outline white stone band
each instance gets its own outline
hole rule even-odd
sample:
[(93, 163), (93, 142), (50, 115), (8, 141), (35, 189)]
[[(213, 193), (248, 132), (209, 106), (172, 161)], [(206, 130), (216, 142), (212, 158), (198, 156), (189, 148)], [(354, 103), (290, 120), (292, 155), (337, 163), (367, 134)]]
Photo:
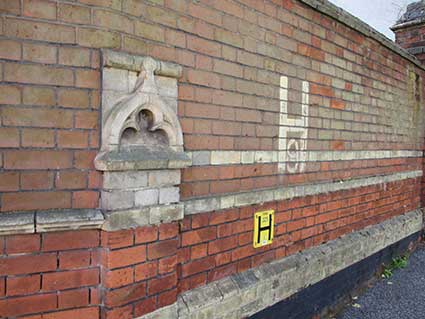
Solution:
[[(280, 154), (283, 152), (275, 151), (195, 151), (186, 153), (192, 160), (193, 166), (221, 165), (244, 164), (271, 163), (284, 163)], [(366, 160), (377, 159), (408, 158), (417, 157), (422, 157), (423, 153), (422, 151), (399, 150), (379, 150), (377, 151), (369, 150), (367, 151), (301, 151), (303, 156), (299, 157), (305, 159), (305, 162), (332, 161)]]
[(197, 199), (183, 201), (185, 209), (185, 215), (189, 215), (198, 213), (244, 206), (288, 199), (344, 190), (391, 182), (420, 177), (424, 173), (421, 171), (412, 171), (402, 172), (386, 175), (361, 178), (344, 181), (305, 185), (293, 186), (280, 186), (276, 188), (263, 190), (255, 190), (242, 193)]

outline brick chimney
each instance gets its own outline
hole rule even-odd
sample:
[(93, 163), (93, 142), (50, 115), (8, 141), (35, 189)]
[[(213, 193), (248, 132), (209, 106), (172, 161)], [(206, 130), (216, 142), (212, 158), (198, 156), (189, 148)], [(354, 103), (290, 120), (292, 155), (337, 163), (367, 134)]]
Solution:
[(421, 62), (425, 64), (425, 0), (422, 0), (408, 5), (406, 12), (402, 15), (395, 25), (390, 29), (396, 34), (396, 43), (405, 49), (411, 54), (417, 57)]

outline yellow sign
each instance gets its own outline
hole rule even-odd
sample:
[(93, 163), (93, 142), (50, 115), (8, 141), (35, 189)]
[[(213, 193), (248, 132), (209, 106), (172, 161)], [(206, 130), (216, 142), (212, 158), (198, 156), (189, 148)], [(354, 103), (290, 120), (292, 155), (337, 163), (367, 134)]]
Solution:
[(270, 211), (257, 212), (254, 216), (254, 230), (253, 247), (256, 248), (262, 247), (271, 244), (273, 239), (274, 233), (274, 210), (268, 210)]

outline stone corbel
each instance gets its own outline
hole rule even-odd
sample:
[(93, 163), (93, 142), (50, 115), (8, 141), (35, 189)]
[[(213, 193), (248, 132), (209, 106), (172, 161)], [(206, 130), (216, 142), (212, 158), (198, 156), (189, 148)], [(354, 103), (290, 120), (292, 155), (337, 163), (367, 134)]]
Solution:
[(150, 57), (135, 56), (106, 50), (103, 55), (102, 128), (101, 150), (95, 159), (96, 168), (104, 172), (104, 181), (101, 204), (106, 216), (105, 228), (111, 230), (172, 221), (183, 218), (183, 209), (179, 198), (180, 169), (189, 166), (191, 162), (190, 158), (184, 153), (182, 129), (177, 114), (177, 80), (181, 75), (181, 67), (177, 65), (158, 61)]

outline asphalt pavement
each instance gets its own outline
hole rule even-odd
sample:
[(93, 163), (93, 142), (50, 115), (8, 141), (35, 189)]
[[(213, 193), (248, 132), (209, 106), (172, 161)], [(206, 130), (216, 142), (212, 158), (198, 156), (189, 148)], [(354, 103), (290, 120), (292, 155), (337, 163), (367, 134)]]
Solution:
[(395, 270), (392, 277), (388, 279), (382, 279), (375, 283), (373, 287), (369, 289), (363, 294), (353, 298), (352, 302), (336, 319), (425, 319), (425, 247), (420, 247), (409, 257), (407, 268)]

